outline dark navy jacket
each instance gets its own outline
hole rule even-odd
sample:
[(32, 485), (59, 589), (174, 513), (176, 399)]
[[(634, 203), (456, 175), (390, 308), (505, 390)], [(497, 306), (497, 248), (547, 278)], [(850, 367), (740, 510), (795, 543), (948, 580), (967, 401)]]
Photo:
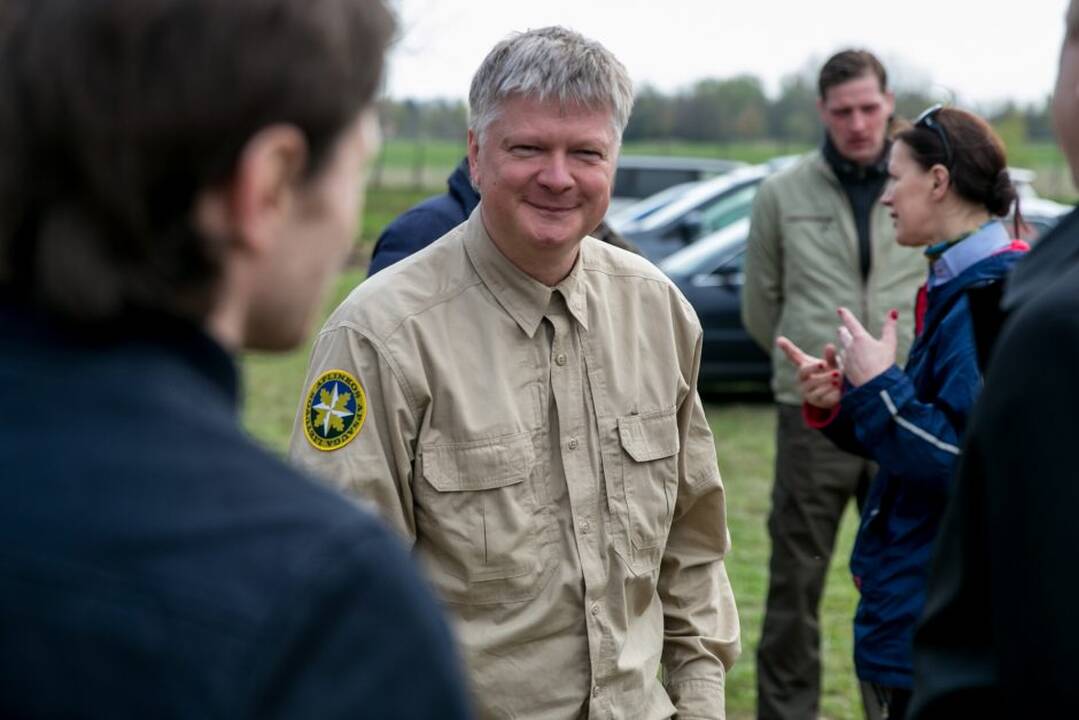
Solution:
[(914, 627), (924, 605), (926, 582), (935, 538), (970, 413), (982, 386), (966, 292), (969, 288), (1002, 281), (1023, 252), (1009, 250), (980, 260), (946, 283), (930, 290), (923, 328), (914, 342), (904, 371), (895, 366), (858, 388), (846, 387), (838, 418), (824, 429), (827, 435), (842, 447), (878, 461), (880, 468), (870, 487), (850, 565), (861, 596), (854, 623), (856, 671), (860, 679), (889, 687), (910, 688), (912, 684), (912, 640)]
[(447, 193), (430, 198), (409, 209), (388, 225), (377, 240), (368, 269), (368, 277), (422, 249), (466, 220), (479, 203), (480, 197), (471, 184), (467, 158), (461, 162), (448, 179), (448, 189)]
[(231, 358), (201, 332), (182, 323), (146, 317), (112, 339), (81, 340), (57, 333), (39, 317), (0, 299), (0, 717), (221, 718), (463, 718), (466, 712), (450, 638), (439, 611), (399, 544), (374, 518), (260, 450), (237, 426), (237, 374)]

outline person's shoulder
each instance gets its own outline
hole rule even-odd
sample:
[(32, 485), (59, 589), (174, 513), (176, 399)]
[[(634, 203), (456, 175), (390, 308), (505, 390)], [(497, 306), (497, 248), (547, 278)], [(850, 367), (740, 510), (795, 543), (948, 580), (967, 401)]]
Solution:
[(582, 246), (583, 251), (582, 270), (590, 275), (593, 281), (602, 283), (601, 293), (612, 302), (617, 296), (632, 297), (650, 304), (656, 308), (664, 304), (672, 310), (672, 317), (689, 324), (699, 326), (695, 311), (674, 282), (653, 263), (644, 257), (595, 239), (589, 236), (584, 239)]
[(643, 256), (601, 241), (591, 236), (586, 236), (582, 242), (582, 269), (588, 273), (596, 273), (612, 277), (625, 278), (627, 282), (639, 282), (647, 284), (657, 284), (662, 286), (673, 285), (667, 276), (653, 263)]
[(1062, 377), (1079, 379), (1074, 370), (1079, 366), (1079, 263), (1060, 274), (1052, 285), (1011, 312), (1004, 323), (990, 362), (985, 391), (993, 394), (1006, 387), (1018, 392), (1020, 387), (1048, 382), (1059, 382)]
[(417, 244), (424, 245), (428, 244), (447, 232), (467, 218), (463, 209), (457, 201), (449, 193), (443, 193), (427, 199), (408, 209), (389, 224), (382, 235), (397, 235), (407, 239), (414, 239)]
[(761, 191), (785, 193), (792, 188), (801, 187), (806, 181), (819, 181), (821, 177), (822, 156), (819, 150), (813, 150), (803, 155), (790, 164), (766, 177), (761, 184)]
[(386, 338), (407, 319), (458, 295), (466, 287), (476, 281), (475, 274), (465, 252), (463, 242), (466, 225), (462, 224), (455, 227), (434, 242), (415, 253), (384, 269), (360, 283), (330, 315), (323, 327), (322, 332), (349, 325), (380, 338)]

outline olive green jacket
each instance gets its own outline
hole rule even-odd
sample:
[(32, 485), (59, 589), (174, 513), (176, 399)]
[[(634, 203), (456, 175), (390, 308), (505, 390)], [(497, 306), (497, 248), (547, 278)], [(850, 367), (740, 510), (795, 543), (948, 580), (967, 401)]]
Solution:
[(917, 290), (927, 277), (927, 262), (919, 249), (898, 246), (888, 209), (878, 202), (872, 207), (870, 225), (871, 263), (868, 279), (862, 280), (856, 229), (850, 203), (836, 176), (818, 150), (807, 155), (795, 165), (765, 180), (755, 198), (745, 261), (745, 282), (742, 301), (742, 321), (754, 340), (773, 355), (773, 390), (778, 403), (801, 404), (794, 369), (775, 343), (777, 335), (786, 336), (806, 352), (819, 356), (827, 342), (836, 342), (837, 306), (848, 307), (875, 337), (879, 335), (886, 313), (893, 308), (899, 311), (899, 365), (904, 362), (913, 337), (914, 304)]

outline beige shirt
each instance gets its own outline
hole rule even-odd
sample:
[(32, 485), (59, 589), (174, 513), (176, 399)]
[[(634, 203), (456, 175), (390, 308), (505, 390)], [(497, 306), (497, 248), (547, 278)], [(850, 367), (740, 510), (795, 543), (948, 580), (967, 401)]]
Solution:
[[(724, 675), (739, 653), (739, 624), (722, 557), (728, 549), (724, 496), (712, 436), (695, 387), (703, 333), (689, 304), (657, 268), (636, 256), (586, 237), (571, 274), (554, 289), (537, 282), (511, 265), (489, 239), (477, 210), (469, 220), (418, 254), (376, 275), (354, 291), (327, 321), (313, 348), (307, 382), (310, 389), (326, 371), (345, 371), (362, 390), (362, 396), (333, 381), (304, 395), (291, 443), (293, 459), (374, 505), (408, 540), (450, 611), (468, 666), (478, 713), (483, 718), (613, 718), (724, 717)], [(340, 422), (325, 414), (337, 406)], [(662, 662), (666, 683), (657, 677)]]

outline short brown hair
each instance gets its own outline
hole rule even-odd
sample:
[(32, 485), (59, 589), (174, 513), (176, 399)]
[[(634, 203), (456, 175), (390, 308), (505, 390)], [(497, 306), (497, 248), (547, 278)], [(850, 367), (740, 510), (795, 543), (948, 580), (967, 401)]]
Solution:
[(876, 56), (867, 50), (855, 49), (848, 49), (839, 52), (830, 57), (821, 68), (818, 80), (819, 98), (824, 100), (829, 89), (852, 80), (860, 78), (867, 74), (871, 73), (877, 77), (881, 92), (887, 91), (887, 75), (885, 69)]
[(1066, 37), (1068, 42), (1072, 42), (1079, 41), (1079, 0), (1072, 0), (1069, 5), (1066, 15)]
[(165, 311), (202, 319), (212, 306), (222, 252), (194, 229), (190, 216), (199, 191), (229, 182), (244, 146), (257, 131), (273, 123), (291, 123), (304, 134), (308, 147), (307, 178), (317, 172), (341, 132), (371, 103), (380, 83), (385, 52), (393, 32), (394, 20), (381, 0), (4, 0), (0, 18), (0, 269), (0, 286), (55, 315), (75, 323), (106, 322), (132, 311)]

